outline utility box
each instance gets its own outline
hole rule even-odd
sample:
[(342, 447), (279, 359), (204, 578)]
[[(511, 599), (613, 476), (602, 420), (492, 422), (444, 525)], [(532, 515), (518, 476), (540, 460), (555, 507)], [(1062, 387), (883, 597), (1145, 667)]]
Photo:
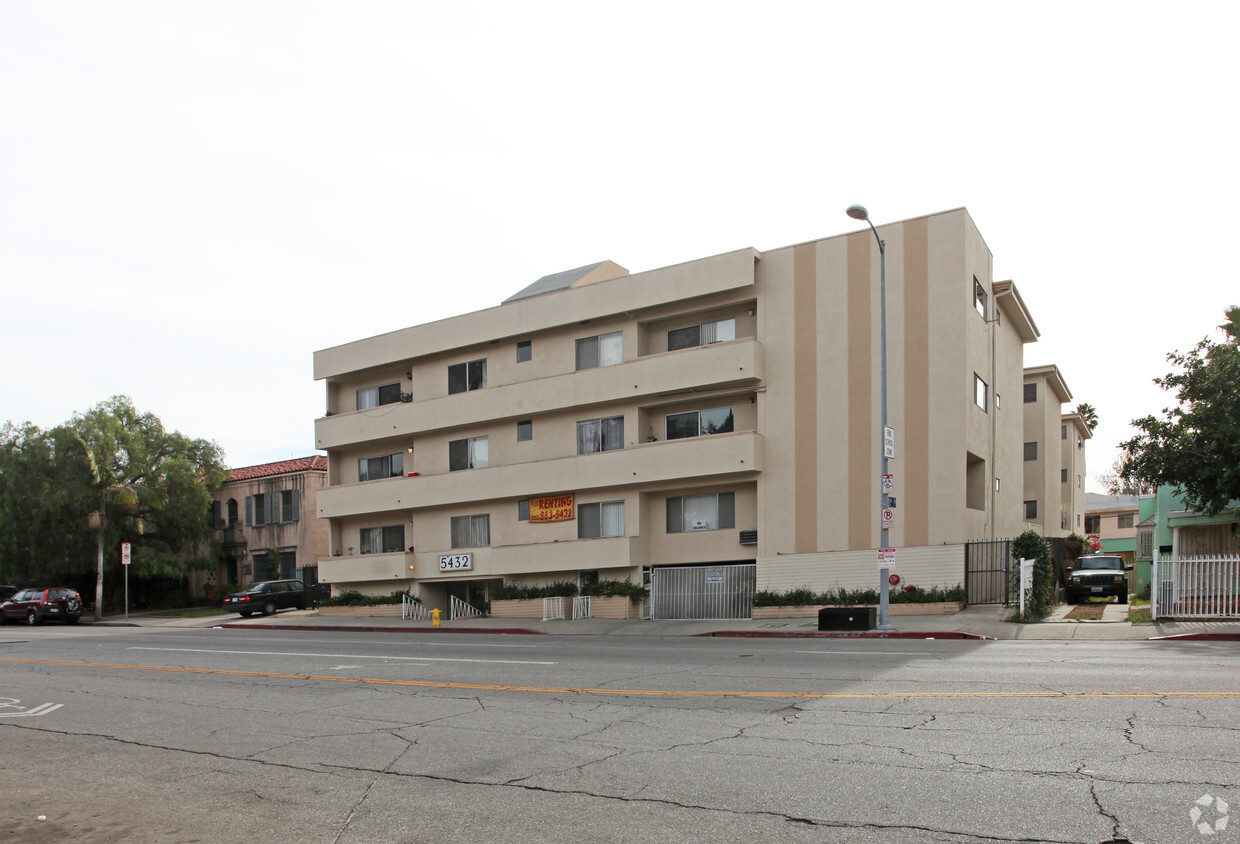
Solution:
[(819, 609), (818, 614), (818, 631), (844, 631), (873, 630), (876, 626), (877, 609), (873, 607), (832, 607)]

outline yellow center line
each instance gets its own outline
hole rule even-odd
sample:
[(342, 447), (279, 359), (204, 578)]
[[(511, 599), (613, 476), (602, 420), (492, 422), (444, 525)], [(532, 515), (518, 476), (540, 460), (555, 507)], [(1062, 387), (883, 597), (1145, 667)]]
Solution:
[(894, 692), (799, 692), (777, 691), (706, 691), (528, 686), (504, 684), (490, 684), (337, 676), (215, 669), (12, 658), (0, 657), (0, 662), (92, 668), (99, 668), (276, 679), (482, 691), (508, 691), (553, 694), (568, 694), (622, 696), (642, 696), (834, 699), (1019, 698), (1240, 698), (1240, 692)]

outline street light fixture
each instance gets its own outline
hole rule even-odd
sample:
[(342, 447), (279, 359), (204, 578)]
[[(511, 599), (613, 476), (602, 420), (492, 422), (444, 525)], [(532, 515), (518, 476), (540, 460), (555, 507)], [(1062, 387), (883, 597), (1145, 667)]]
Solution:
[[(890, 504), (885, 485), (889, 473), (888, 440), (887, 341), (885, 260), (885, 245), (869, 217), (867, 209), (863, 205), (855, 204), (846, 208), (846, 214), (851, 218), (867, 222), (875, 236), (880, 252), (880, 309), (881, 343), (881, 423), (880, 440), (882, 444), (881, 473), (879, 488), (880, 556), (889, 548), (889, 534), (884, 515)], [(890, 603), (889, 569), (880, 567), (880, 603), (877, 630), (892, 630), (889, 619)]]

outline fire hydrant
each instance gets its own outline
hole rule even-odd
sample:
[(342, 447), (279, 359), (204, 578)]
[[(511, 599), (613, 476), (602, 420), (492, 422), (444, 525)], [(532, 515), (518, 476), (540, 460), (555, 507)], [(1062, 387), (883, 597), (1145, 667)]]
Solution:
[(441, 610), (435, 608), (430, 611), (432, 619), (432, 627), (440, 627), (440, 622)]

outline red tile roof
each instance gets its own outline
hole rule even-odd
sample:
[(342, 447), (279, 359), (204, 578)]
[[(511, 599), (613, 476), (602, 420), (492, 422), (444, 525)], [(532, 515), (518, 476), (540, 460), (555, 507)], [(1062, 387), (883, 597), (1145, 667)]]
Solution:
[(327, 458), (323, 456), (311, 456), (240, 468), (232, 469), (228, 481), (241, 481), (305, 471), (327, 471)]

